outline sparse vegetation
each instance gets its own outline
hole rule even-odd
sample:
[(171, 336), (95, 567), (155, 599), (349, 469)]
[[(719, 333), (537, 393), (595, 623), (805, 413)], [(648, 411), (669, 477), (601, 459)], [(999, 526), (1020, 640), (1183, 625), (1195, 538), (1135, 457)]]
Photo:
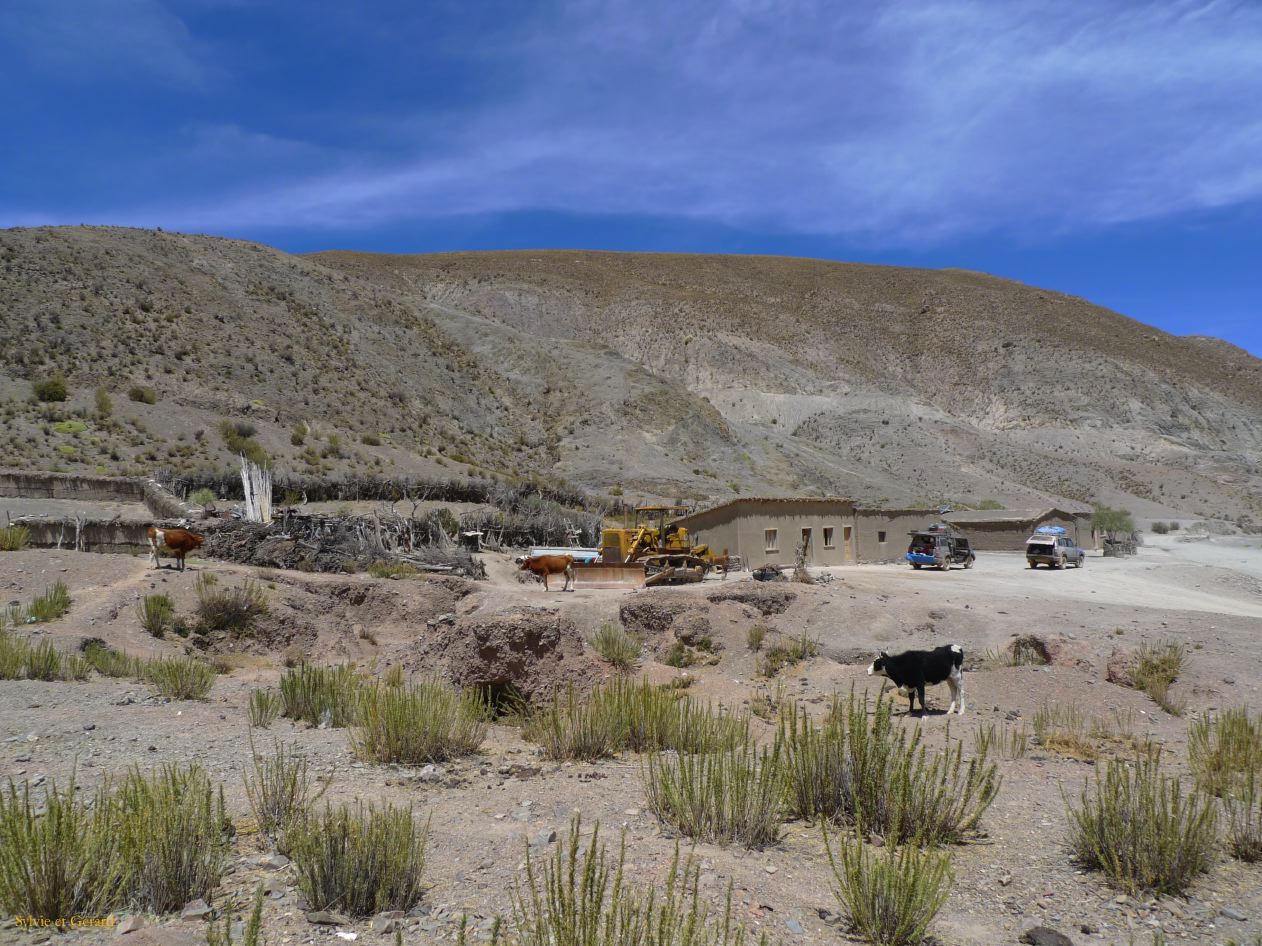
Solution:
[(736, 843), (748, 848), (761, 848), (777, 840), (780, 834), (783, 779), (779, 758), (775, 752), (745, 744), (720, 752), (663, 754), (653, 753), (647, 757), (644, 770), (644, 782), (648, 806), (664, 821), (693, 839), (723, 844)]
[(334, 909), (355, 917), (367, 917), (386, 910), (409, 910), (420, 900), (429, 826), (418, 828), (411, 808), (362, 806), (326, 808), (323, 813), (295, 822), (287, 833), (285, 839), (296, 870), (299, 889), (313, 910)]
[(11, 606), (6, 619), (15, 625), (45, 623), (59, 619), (69, 611), (72, 601), (67, 585), (59, 579), (41, 595), (24, 608), (20, 606)]
[(1111, 720), (1087, 717), (1078, 705), (1044, 704), (1034, 715), (1032, 725), (1036, 742), (1046, 750), (1081, 761), (1093, 761), (1105, 755), (1124, 756), (1147, 755), (1159, 752), (1159, 748), (1147, 737), (1141, 738), (1134, 733), (1134, 716), (1114, 713)]
[(836, 882), (834, 892), (854, 933), (867, 942), (881, 946), (917, 946), (925, 940), (930, 924), (945, 903), (953, 880), (949, 854), (907, 845), (877, 853), (869, 850), (860, 832), (847, 832), (830, 842), (825, 826), (824, 835), (829, 862)]
[(7, 630), (0, 619), (0, 680), (80, 681), (86, 679), (90, 671), (90, 666), (86, 660), (78, 655), (64, 653), (56, 648), (51, 641), (46, 640), (36, 644)]
[(188, 497), (188, 501), (193, 504), (199, 506), (204, 507), (215, 504), (217, 498), (215, 492), (211, 489), (204, 487), (192, 491)]
[(758, 656), (755, 662), (756, 672), (759, 676), (770, 678), (775, 677), (782, 669), (795, 665), (816, 655), (819, 650), (819, 643), (811, 639), (805, 633), (799, 638), (794, 638), (785, 643), (774, 645)]
[(1069, 805), (1071, 849), (1077, 861), (1087, 868), (1102, 871), (1110, 883), (1129, 894), (1179, 895), (1197, 875), (1208, 870), (1217, 838), (1216, 811), (1211, 798), (1196, 791), (1185, 794), (1177, 778), (1163, 773), (1156, 755), (1132, 763), (1114, 759), (1097, 768), (1092, 790), (1085, 788), (1077, 808)]
[(432, 680), (406, 687), (379, 684), (364, 688), (360, 698), (358, 715), (351, 736), (352, 750), (359, 759), (380, 763), (417, 764), (443, 761), (478, 751), (485, 736), (485, 720), (482, 703), (475, 693), (462, 693), (444, 682)]
[[(264, 885), (260, 883), (257, 887), (252, 902), (250, 915), (243, 925), (241, 946), (260, 946), (260, 939), (262, 924), (262, 914), (264, 895)], [(208, 923), (206, 932), (207, 946), (233, 946), (233, 911), (229, 908), (224, 910), (222, 924), (218, 927), (213, 919)]]
[(313, 726), (346, 727), (356, 720), (364, 681), (351, 667), (344, 665), (317, 665), (301, 663), (281, 676), (280, 685), (283, 714), (286, 718), (304, 721)]
[(538, 744), (548, 758), (559, 761), (594, 761), (611, 756), (627, 739), (628, 725), (624, 717), (608, 701), (584, 700), (571, 686), (564, 696), (556, 696), (548, 706), (529, 715), (522, 728), (523, 738)]
[(103, 388), (97, 388), (94, 394), (94, 400), (97, 416), (103, 419), (111, 416), (113, 412), (113, 402), (108, 392)]
[(1169, 533), (1170, 529), (1169, 525), (1161, 521), (1154, 521), (1151, 525), (1151, 530), (1154, 534), (1165, 535)]
[(143, 679), (145, 662), (141, 659), (129, 656), (94, 640), (86, 646), (83, 653), (85, 661), (102, 676), (113, 678), (126, 678)]
[(157, 403), (158, 399), (158, 394), (154, 388), (145, 386), (131, 386), (128, 391), (128, 396), (130, 401), (152, 405)]
[(269, 465), (269, 458), (263, 447), (254, 437), (257, 431), (253, 424), (247, 422), (223, 420), (219, 426), (219, 431), (225, 445), (231, 453), (244, 456), (258, 466), (265, 467)]
[(1024, 724), (1018, 729), (1005, 727), (993, 723), (976, 728), (973, 735), (974, 751), (975, 756), (987, 756), (993, 754), (1006, 761), (1013, 761), (1025, 757), (1029, 746), (1029, 735)]
[(250, 743), (252, 771), (244, 774), (244, 786), (248, 802), (261, 832), (275, 844), (285, 845), (284, 839), (292, 827), (305, 820), (312, 806), (323, 796), (330, 782), (328, 778), (317, 786), (310, 775), (307, 760), (277, 740), (270, 757), (260, 757), (252, 738)]
[(0, 552), (22, 551), (28, 547), (30, 539), (30, 529), (21, 524), (0, 527)]
[(153, 636), (159, 638), (163, 637), (166, 630), (170, 629), (173, 625), (175, 614), (175, 605), (168, 594), (146, 594), (137, 604), (136, 609), (137, 617), (143, 629)]
[(630, 669), (641, 654), (641, 642), (613, 621), (606, 621), (587, 641), (598, 654), (619, 670), (625, 671)]
[(199, 575), (195, 583), (197, 599), (196, 609), (199, 627), (203, 632), (228, 631), (237, 636), (243, 636), (252, 630), (257, 619), (268, 613), (267, 594), (260, 585), (251, 579), (247, 579), (239, 586), (221, 587), (214, 575), (204, 573)]
[(1200, 789), (1216, 796), (1230, 795), (1245, 787), (1255, 773), (1262, 772), (1262, 720), (1250, 715), (1246, 707), (1237, 707), (1214, 714), (1208, 714), (1190, 725), (1188, 735), (1189, 765)]

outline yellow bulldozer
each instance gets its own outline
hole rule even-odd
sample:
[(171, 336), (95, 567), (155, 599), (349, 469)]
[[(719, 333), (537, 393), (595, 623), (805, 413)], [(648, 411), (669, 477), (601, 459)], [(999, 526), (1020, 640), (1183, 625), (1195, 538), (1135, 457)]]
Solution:
[(610, 564), (643, 564), (646, 585), (700, 582), (714, 565), (717, 558), (706, 544), (692, 545), (686, 528), (672, 524), (669, 520), (689, 513), (689, 507), (677, 505), (643, 505), (635, 508), (633, 524), (618, 528), (604, 528), (601, 537), (601, 561)]

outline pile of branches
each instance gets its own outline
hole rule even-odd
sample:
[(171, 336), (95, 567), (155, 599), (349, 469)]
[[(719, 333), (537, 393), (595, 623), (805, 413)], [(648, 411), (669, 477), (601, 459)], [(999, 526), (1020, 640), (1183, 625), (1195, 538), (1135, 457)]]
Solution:
[(288, 510), (267, 525), (238, 520), (218, 520), (204, 523), (206, 553), (216, 558), (248, 565), (320, 572), (344, 572), (361, 570), (376, 562), (406, 563), (421, 571), (485, 579), (485, 565), (453, 542), (445, 527), (440, 510), (421, 518), (385, 515), (354, 517), (303, 514)]
[(464, 532), (483, 532), (483, 544), (493, 547), (519, 547), (561, 545), (598, 546), (604, 515), (598, 511), (569, 508), (548, 500), (536, 498), (534, 500), (521, 502), (514, 509), (477, 510), (464, 513), (459, 517), (459, 529)]

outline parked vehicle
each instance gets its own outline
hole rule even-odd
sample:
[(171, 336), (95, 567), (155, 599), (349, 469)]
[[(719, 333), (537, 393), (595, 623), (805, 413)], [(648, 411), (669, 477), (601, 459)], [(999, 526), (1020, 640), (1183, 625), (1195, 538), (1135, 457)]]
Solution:
[(1026, 542), (1026, 557), (1030, 569), (1036, 568), (1040, 563), (1052, 568), (1062, 569), (1071, 564), (1080, 569), (1085, 562), (1085, 551), (1077, 545), (1075, 541), (1066, 535), (1063, 527), (1055, 526), (1040, 527)]
[(925, 530), (909, 532), (911, 539), (906, 557), (914, 570), (927, 566), (948, 570), (954, 563), (967, 568), (971, 568), (976, 558), (968, 539), (946, 524), (938, 522)]

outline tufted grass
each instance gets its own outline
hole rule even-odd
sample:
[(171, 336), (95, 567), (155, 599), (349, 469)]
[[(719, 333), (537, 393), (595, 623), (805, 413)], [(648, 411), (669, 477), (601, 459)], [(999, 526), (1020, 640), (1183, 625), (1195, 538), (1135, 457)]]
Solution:
[(30, 530), (24, 525), (11, 525), (0, 528), (0, 552), (22, 551), (28, 547), (30, 538)]
[(270, 689), (253, 689), (250, 695), (247, 711), (249, 727), (267, 729), (280, 714), (282, 706), (281, 699), (277, 693)]
[(183, 700), (202, 700), (209, 694), (216, 677), (216, 670), (205, 662), (189, 657), (154, 658), (146, 662), (143, 669), (144, 681), (155, 688), (159, 694), (170, 699)]
[(143, 629), (153, 636), (160, 638), (164, 636), (165, 631), (173, 626), (175, 615), (175, 606), (170, 596), (166, 594), (148, 594), (138, 601), (136, 607), (137, 617)]
[(620, 671), (630, 670), (641, 655), (641, 644), (639, 640), (612, 621), (606, 621), (588, 640), (589, 645), (603, 658)]
[(1250, 715), (1246, 707), (1237, 707), (1215, 714), (1207, 715), (1189, 725), (1188, 740), (1189, 764), (1199, 788), (1216, 796), (1228, 796), (1243, 788), (1250, 775), (1262, 769), (1262, 720)]
[(195, 583), (197, 599), (196, 609), (199, 627), (204, 631), (227, 631), (236, 636), (243, 636), (252, 631), (258, 619), (268, 613), (269, 608), (266, 593), (257, 582), (247, 579), (239, 586), (221, 587), (214, 575), (200, 574)]
[(330, 782), (328, 778), (318, 785), (310, 776), (307, 760), (277, 740), (269, 757), (260, 756), (251, 737), (251, 770), (244, 774), (244, 787), (247, 799), (261, 832), (276, 845), (284, 846), (286, 836), (292, 828), (307, 817), (312, 807), (324, 794)]

